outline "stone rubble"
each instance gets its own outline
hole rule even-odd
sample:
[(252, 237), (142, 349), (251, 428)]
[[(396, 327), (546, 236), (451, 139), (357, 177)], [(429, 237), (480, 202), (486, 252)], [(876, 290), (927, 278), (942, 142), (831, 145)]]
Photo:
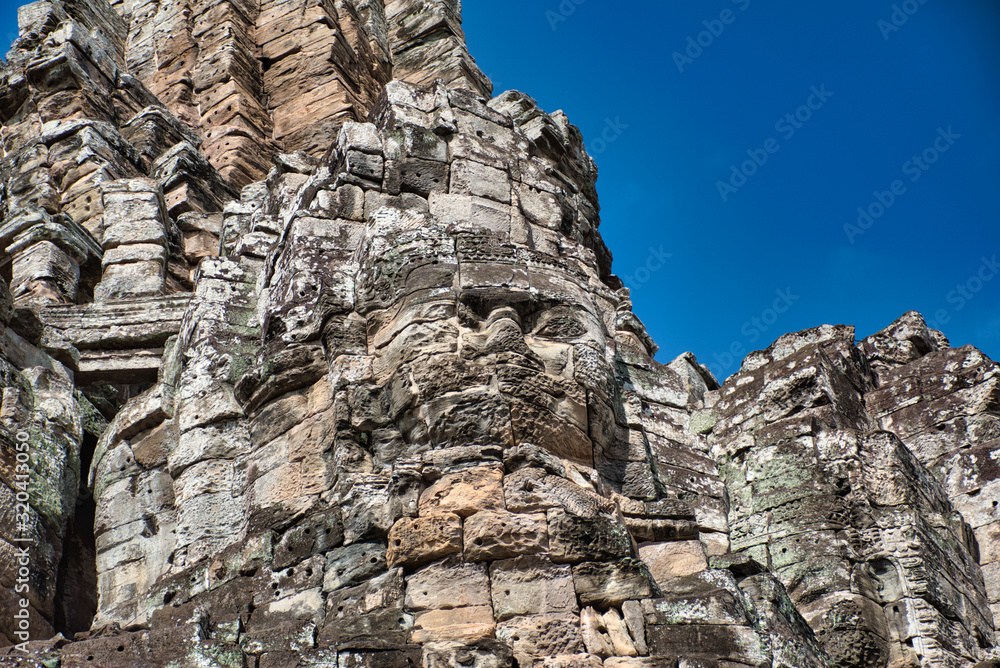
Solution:
[[(826, 326), (783, 336), (722, 385), (688, 352), (662, 365), (601, 240), (596, 166), (564, 113), (544, 113), (527, 94), (510, 91), (497, 95), (466, 49), (457, 0), (343, 0), (311, 2), (40, 0), (19, 10), (20, 35), (0, 72), (0, 267), (0, 568), (0, 666), (287, 667), (671, 668), (976, 667), (998, 666), (995, 629), (1000, 619), (1000, 372), (974, 347), (955, 349), (914, 312), (859, 343), (851, 326)], [(23, 608), (31, 638), (18, 636)]]

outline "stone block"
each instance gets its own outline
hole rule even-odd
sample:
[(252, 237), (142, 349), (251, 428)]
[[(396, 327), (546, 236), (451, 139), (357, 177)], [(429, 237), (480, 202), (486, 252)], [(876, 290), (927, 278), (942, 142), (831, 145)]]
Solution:
[(123, 245), (140, 244), (153, 244), (165, 247), (167, 243), (165, 230), (162, 222), (158, 219), (144, 218), (135, 218), (110, 225), (105, 229), (102, 243), (106, 251)]
[(340, 218), (360, 222), (364, 220), (365, 193), (359, 186), (347, 184), (340, 187), (335, 190), (320, 190), (309, 209), (330, 218)]
[(547, 512), (550, 556), (554, 563), (577, 563), (585, 561), (622, 559), (632, 555), (632, 541), (626, 526), (615, 518), (607, 515), (579, 516), (553, 509)]
[(529, 615), (516, 617), (498, 624), (496, 631), (497, 639), (511, 644), (517, 657), (539, 657), (576, 654), (585, 651), (580, 629), (580, 619), (576, 613), (557, 613), (541, 615)]
[(202, 461), (218, 459), (235, 460), (238, 456), (250, 454), (251, 449), (250, 436), (245, 424), (236, 421), (191, 429), (179, 435), (177, 446), (168, 456), (168, 469), (173, 477), (178, 477), (187, 467)]
[(384, 161), (381, 155), (370, 155), (353, 150), (349, 150), (345, 156), (344, 167), (348, 173), (366, 181), (375, 183), (380, 182), (383, 176), (384, 165)]
[(515, 514), (500, 510), (483, 510), (466, 519), (464, 529), (465, 558), (472, 561), (492, 561), (539, 553), (545, 551), (548, 545), (546, 517), (543, 513), (529, 514)]
[(568, 566), (556, 565), (540, 557), (526, 556), (491, 563), (489, 571), (492, 591), (493, 606), (498, 621), (518, 616), (573, 612), (577, 610), (572, 574)]
[(614, 651), (604, 623), (603, 616), (593, 608), (587, 607), (581, 611), (581, 633), (587, 652), (593, 655), (604, 658), (614, 655)]
[(421, 159), (446, 163), (449, 158), (448, 151), (449, 143), (428, 129), (415, 126), (405, 126), (398, 131), (403, 136), (398, 139), (402, 144), (402, 148), (407, 156)]
[(680, 594), (686, 589), (692, 590), (686, 595), (675, 595), (665, 598), (643, 600), (642, 604), (647, 624), (660, 625), (696, 624), (739, 625), (746, 623), (747, 612), (737, 594), (709, 585), (689, 587), (687, 582), (670, 592)]
[(466, 160), (455, 160), (452, 166), (449, 192), (455, 195), (469, 195), (477, 197), (484, 197), (505, 204), (509, 204), (511, 197), (511, 185), (509, 175), (504, 171), (475, 162)]
[(463, 518), (482, 510), (504, 510), (504, 503), (502, 485), (503, 470), (498, 467), (478, 467), (445, 475), (421, 493), (418, 507), (421, 516), (445, 513), (455, 513)]
[[(311, 559), (315, 555), (324, 553), (342, 544), (343, 536), (339, 510), (335, 509), (331, 511), (320, 512), (307, 518), (284, 532), (275, 546), (272, 566), (273, 570), (280, 570)], [(325, 561), (324, 573), (330, 573), (329, 555), (314, 567), (310, 565), (315, 571), (319, 571)], [(328, 582), (323, 577), (324, 585)]]
[(161, 220), (164, 212), (162, 199), (159, 193), (155, 192), (105, 192), (102, 197), (105, 219), (105, 228), (139, 219)]
[(80, 268), (76, 260), (57, 245), (49, 241), (41, 241), (28, 247), (13, 258), (10, 290), (16, 301), (28, 297), (33, 301), (44, 301), (60, 303), (75, 301), (80, 274)]
[(639, 547), (639, 557), (647, 566), (655, 581), (662, 586), (670, 579), (695, 574), (708, 568), (705, 548), (700, 541), (694, 540), (646, 544)]
[(357, 543), (332, 550), (327, 555), (323, 587), (325, 591), (333, 591), (358, 584), (386, 571), (387, 567), (385, 546), (379, 543)]
[(140, 261), (118, 264), (111, 264), (106, 267), (101, 281), (95, 288), (95, 301), (105, 301), (113, 299), (124, 299), (162, 295), (165, 290), (164, 265), (158, 261)]
[(421, 568), (407, 578), (405, 605), (409, 610), (428, 610), (483, 606), (491, 605), (489, 582), (485, 565), (463, 563), (460, 558), (451, 558)]
[(434, 192), (429, 197), (430, 213), (446, 225), (454, 225), (462, 229), (486, 229), (504, 235), (510, 234), (511, 214), (510, 206), (479, 197), (455, 194), (446, 194)]
[(658, 590), (647, 567), (640, 561), (633, 559), (626, 559), (614, 562), (589, 562), (573, 566), (573, 580), (577, 595), (582, 605), (601, 606), (620, 606), (625, 600), (649, 598), (655, 596)]
[(157, 244), (131, 244), (110, 249), (104, 253), (102, 260), (102, 266), (132, 262), (157, 262), (165, 266), (167, 259), (166, 248)]
[(437, 641), (461, 641), (465, 643), (471, 643), (494, 636), (495, 626), (492, 609), (488, 606), (475, 606), (443, 610), (433, 610), (415, 615), (411, 641), (417, 643), (423, 643)]
[(507, 644), (489, 639), (467, 644), (458, 641), (436, 642), (427, 643), (424, 647), (423, 660), (422, 666), (426, 668), (510, 668), (514, 665), (513, 660), (513, 653)]
[(350, 150), (355, 150), (370, 154), (382, 154), (382, 141), (379, 135), (378, 129), (375, 125), (368, 123), (361, 123), (347, 122), (342, 125), (337, 140), (337, 150), (342, 154)]
[(451, 513), (415, 518), (403, 518), (395, 523), (389, 533), (388, 544), (387, 561), (390, 567), (401, 566), (414, 567), (462, 551), (462, 522), (460, 516)]
[(704, 655), (706, 648), (711, 648), (709, 657), (717, 661), (729, 661), (732, 665), (763, 666), (769, 664), (768, 649), (760, 635), (747, 626), (707, 625), (679, 625), (675, 626), (647, 626), (651, 655), (672, 656)]
[(404, 583), (402, 572), (398, 569), (393, 569), (358, 586), (332, 592), (327, 598), (326, 616), (318, 635), (320, 647), (331, 646), (347, 649), (392, 650), (407, 644), (408, 635), (413, 626), (413, 617), (403, 611), (402, 604)]

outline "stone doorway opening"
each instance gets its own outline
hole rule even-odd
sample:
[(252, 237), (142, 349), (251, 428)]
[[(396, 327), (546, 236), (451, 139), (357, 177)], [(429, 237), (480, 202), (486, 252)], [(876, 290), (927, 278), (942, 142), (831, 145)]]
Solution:
[(56, 605), (54, 624), (56, 631), (71, 639), (77, 633), (89, 631), (95, 615), (98, 603), (95, 534), (96, 504), (87, 482), (88, 475), (98, 440), (96, 436), (85, 432), (81, 450), (81, 473), (75, 513), (67, 528), (63, 543), (63, 555), (58, 569)]

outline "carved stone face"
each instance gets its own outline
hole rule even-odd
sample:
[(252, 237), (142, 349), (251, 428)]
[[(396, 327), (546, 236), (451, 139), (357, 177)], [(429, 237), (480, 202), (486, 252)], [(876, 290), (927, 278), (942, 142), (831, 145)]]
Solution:
[(511, 446), (530, 442), (562, 458), (593, 467), (592, 415), (606, 413), (587, 409), (594, 396), (606, 395), (611, 380), (606, 323), (588, 290), (587, 275), (570, 261), (502, 242), (494, 234), (446, 231), (425, 218), (413, 227), (393, 216), (392, 221), (374, 227), (360, 254), (357, 307), (367, 320), (367, 340), (377, 384), (386, 388), (390, 415), (408, 446), (496, 445)]

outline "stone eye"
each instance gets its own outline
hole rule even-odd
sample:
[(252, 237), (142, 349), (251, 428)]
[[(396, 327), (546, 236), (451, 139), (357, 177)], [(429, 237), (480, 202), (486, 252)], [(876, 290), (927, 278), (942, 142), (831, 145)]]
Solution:
[(568, 316), (557, 316), (545, 322), (534, 334), (537, 336), (554, 339), (574, 339), (584, 334), (586, 330), (583, 325), (573, 318)]

